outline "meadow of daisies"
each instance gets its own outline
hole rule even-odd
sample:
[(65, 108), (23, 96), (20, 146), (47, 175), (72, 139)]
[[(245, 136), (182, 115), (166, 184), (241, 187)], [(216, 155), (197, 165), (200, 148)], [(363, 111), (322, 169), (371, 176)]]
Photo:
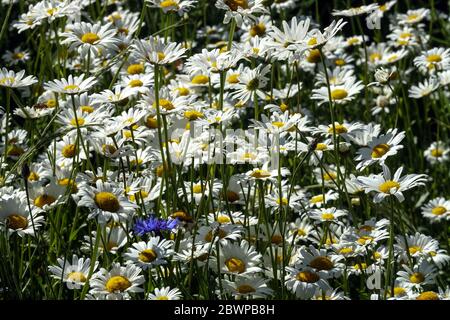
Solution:
[(142, 1), (100, 0), (0, 0), (0, 299), (125, 300), (227, 299), (438, 300), (450, 298), (449, 245), (450, 195), (449, 150), (450, 70), (450, 21), (447, 1), (344, 1), (256, 0), (150, 0)]

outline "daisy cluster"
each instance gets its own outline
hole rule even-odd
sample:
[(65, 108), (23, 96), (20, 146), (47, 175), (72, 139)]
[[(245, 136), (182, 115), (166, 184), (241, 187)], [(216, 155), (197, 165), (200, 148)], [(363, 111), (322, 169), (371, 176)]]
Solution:
[(409, 8), (395, 0), (333, 11), (321, 17), (304, 1), (230, 0), (204, 1), (189, 0), (103, 1), (79, 0), (45, 0), (39, 1), (1, 1), (6, 23), (0, 34), (0, 105), (0, 258), (0, 297), (11, 298), (120, 300), (125, 299), (408, 299), (427, 300), (450, 299), (448, 222), (450, 217), (448, 122), (450, 77), (449, 17), (435, 8)]

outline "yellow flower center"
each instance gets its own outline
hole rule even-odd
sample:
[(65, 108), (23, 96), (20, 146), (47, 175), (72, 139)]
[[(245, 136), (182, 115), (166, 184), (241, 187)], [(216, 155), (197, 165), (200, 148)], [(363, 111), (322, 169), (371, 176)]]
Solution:
[(113, 193), (109, 192), (99, 192), (94, 196), (94, 200), (97, 206), (101, 209), (105, 211), (113, 212), (117, 212), (120, 208), (120, 204), (117, 198)]
[(70, 84), (72, 85), (68, 85), (64, 87), (64, 90), (67, 91), (74, 91), (79, 90), (79, 86), (74, 84)]
[(341, 248), (339, 251), (340, 254), (345, 255), (353, 253), (354, 250), (350, 247), (343, 247), (345, 248)]
[(359, 43), (359, 39), (355, 37), (348, 39), (347, 42), (349, 45), (353, 45)]
[(188, 88), (183, 87), (179, 87), (178, 89), (177, 87), (177, 90), (180, 96), (186, 96), (190, 94), (190, 92)]
[(394, 189), (398, 189), (400, 188), (400, 184), (398, 182), (390, 180), (387, 181), (383, 183), (379, 186), (379, 190), (384, 193), (389, 194), (391, 189), (396, 188)]
[(321, 216), (323, 220), (327, 220), (327, 221), (335, 219), (334, 218), (334, 214), (332, 213), (323, 213)]
[(249, 175), (257, 179), (263, 178), (267, 178), (271, 176), (270, 172), (266, 171), (267, 170), (256, 169)]
[(39, 175), (35, 172), (31, 172), (28, 177), (28, 180), (31, 181), (38, 181), (39, 179)]
[(229, 217), (225, 215), (219, 215), (216, 219), (217, 222), (221, 224), (228, 223), (231, 221)]
[(326, 181), (332, 181), (337, 178), (337, 177), (336, 173), (332, 172), (328, 172), (330, 173), (324, 173), (323, 178)]
[(382, 59), (382, 55), (380, 53), (374, 52), (376, 53), (372, 53), (369, 57), (369, 58), (371, 62), (376, 62), (374, 61), (380, 60)]
[(139, 74), (140, 74), (144, 72), (144, 65), (140, 64), (130, 64), (127, 69), (127, 73), (132, 75)]
[(149, 263), (154, 261), (157, 257), (157, 256), (156, 252), (152, 249), (146, 249), (142, 251), (141, 251), (138, 256), (141, 261), (145, 263)]
[[(172, 102), (166, 99), (159, 99), (159, 106), (169, 111), (175, 109), (175, 107), (172, 103)], [(156, 100), (153, 104), (153, 107), (156, 108)]]
[(284, 126), (284, 122), (278, 121), (274, 121), (276, 122), (272, 122), (272, 125), (276, 127), (280, 128)]
[(18, 60), (22, 59), (25, 55), (24, 54), (19, 52), (20, 53), (14, 53), (12, 57), (13, 57), (14, 60)]
[(198, 119), (203, 117), (205, 115), (201, 112), (196, 110), (188, 110), (184, 112), (184, 117), (190, 121)]
[(409, 279), (412, 283), (417, 284), (422, 283), (425, 279), (424, 275), (421, 273), (420, 272), (416, 272), (411, 275)]
[(427, 291), (422, 293), (415, 299), (418, 300), (440, 300), (438, 294), (432, 291)]
[(345, 60), (343, 59), (337, 59), (336, 58), (335, 63), (337, 66), (342, 66), (346, 64)]
[[(222, 239), (228, 235), (223, 229), (219, 228), (217, 233), (215, 234), (215, 238), (217, 238)], [(213, 240), (213, 233), (214, 232), (210, 231), (205, 235), (204, 239), (205, 241), (210, 242)]]
[[(335, 132), (338, 134), (347, 133), (348, 131), (348, 130), (344, 125), (340, 124), (335, 124)], [(333, 132), (333, 126), (331, 126), (330, 128), (329, 126), (328, 133), (332, 134)]]
[(280, 198), (276, 199), (276, 202), (279, 206), (280, 204), (283, 205), (287, 205), (288, 203), (288, 199), (283, 197), (284, 198)]
[(314, 203), (319, 203), (323, 202), (323, 195), (315, 195), (317, 196), (313, 196), (310, 201), (310, 203), (316, 204)]
[(299, 236), (306, 236), (307, 233), (306, 233), (304, 229), (299, 228), (296, 230), (296, 234)]
[(321, 58), (319, 49), (313, 49), (312, 51), (311, 49), (306, 59), (309, 63), (315, 63), (319, 62)]
[(63, 147), (61, 152), (64, 157), (67, 158), (73, 158), (76, 154), (76, 145), (74, 144), (69, 144)]
[(77, 186), (74, 180), (67, 178), (62, 178), (64, 179), (59, 179), (58, 182), (59, 185), (64, 186), (70, 187), (71, 194), (72, 193), (76, 193), (78, 191)]
[(239, 83), (239, 74), (231, 74), (231, 75), (227, 77), (227, 82), (231, 84), (234, 84)]
[(237, 287), (237, 291), (241, 294), (246, 294), (256, 292), (255, 288), (252, 287), (252, 286), (245, 284)]
[(400, 296), (405, 294), (406, 292), (406, 290), (404, 288), (400, 287), (395, 287), (394, 290), (394, 296)]
[(250, 34), (252, 37), (259, 36), (263, 36), (265, 34), (266, 28), (264, 24), (263, 23), (259, 23), (252, 26), (250, 30)]
[(327, 148), (328, 148), (326, 144), (322, 143), (318, 143), (316, 146), (316, 149), (314, 150), (319, 151), (327, 150)]
[[(92, 113), (94, 110), (95, 109), (91, 106), (85, 105), (86, 106), (81, 106), (80, 108), (82, 112), (88, 113)], [(84, 119), (83, 120), (84, 122)]]
[(313, 272), (306, 271), (302, 271), (302, 272), (297, 273), (296, 278), (298, 281), (303, 282), (310, 283), (314, 283), (320, 280), (320, 279), (319, 275)]
[(81, 41), (85, 43), (93, 44), (99, 40), (100, 40), (100, 38), (97, 34), (88, 32), (89, 33), (85, 33), (81, 38)]
[(85, 122), (84, 118), (79, 117), (76, 119), (74, 118), (70, 120), (70, 124), (73, 126), (77, 127), (78, 126), (83, 126)]
[(165, 59), (166, 55), (162, 52), (157, 52), (157, 57), (159, 62), (160, 61), (164, 59)]
[(112, 276), (106, 283), (106, 290), (111, 293), (119, 292), (123, 292), (131, 286), (131, 283), (126, 277), (122, 276)]
[(287, 107), (289, 106), (283, 103), (281, 103), (280, 106), (280, 110), (283, 112), (287, 111), (289, 107)]
[(321, 256), (314, 258), (309, 264), (309, 266), (316, 269), (321, 271), (324, 270), (331, 270), (334, 266), (332, 261), (327, 257), (323, 256)]
[(56, 201), (55, 197), (54, 197), (50, 195), (44, 194), (35, 198), (34, 203), (34, 205), (40, 208), (42, 208), (46, 205), (49, 205)]
[(8, 216), (6, 222), (7, 227), (14, 230), (21, 229), (25, 229), (28, 225), (28, 219), (25, 217), (21, 215), (17, 214), (12, 214)]
[(54, 108), (56, 105), (56, 100), (54, 99), (49, 99), (45, 104), (50, 108)]
[(237, 11), (239, 7), (243, 9), (248, 9), (248, 1), (246, 0), (224, 0), (224, 3), (233, 11)]
[(435, 148), (437, 149), (432, 149), (431, 151), (431, 155), (436, 158), (438, 158), (442, 156), (443, 154), (443, 150), (441, 149)]
[(361, 237), (357, 240), (358, 244), (363, 245), (367, 244), (372, 242), (374, 238), (369, 236), (363, 236)]
[(183, 211), (176, 211), (170, 216), (175, 219), (176, 218), (182, 221), (188, 222), (192, 221), (192, 217), (187, 213)]
[(68, 274), (68, 279), (75, 282), (82, 282), (82, 283), (86, 282), (87, 278), (86, 277), (83, 273), (79, 272), (72, 272)]
[(145, 123), (147, 127), (151, 129), (155, 129), (158, 128), (158, 122), (156, 117), (148, 116)]
[(416, 20), (416, 18), (417, 20), (419, 16), (416, 14), (410, 14), (409, 16), (408, 14), (407, 21), (412, 22)]
[(225, 261), (225, 264), (229, 271), (235, 273), (242, 273), (246, 270), (246, 266), (244, 262), (237, 258), (233, 257), (228, 259)]
[(428, 56), (427, 56), (426, 60), (431, 63), (437, 63), (442, 61), (442, 57), (440, 55), (436, 54), (432, 54)]
[(204, 190), (204, 186), (200, 184), (195, 184), (193, 187), (193, 193), (198, 194), (203, 192)]
[(422, 252), (422, 247), (418, 246), (410, 246), (409, 248), (409, 252), (412, 256), (413, 255), (418, 252)]
[(438, 207), (435, 207), (431, 210), (432, 214), (433, 214), (438, 216), (443, 214), (447, 212), (447, 209), (445, 207), (441, 206), (436, 206)]
[(331, 98), (334, 100), (340, 100), (344, 99), (348, 96), (348, 92), (344, 89), (339, 89), (339, 88), (331, 91)]
[(309, 46), (313, 46), (317, 44), (317, 38), (315, 37), (313, 37), (309, 39), (307, 43)]
[(160, 7), (164, 9), (174, 7), (174, 8), (178, 8), (179, 7), (177, 2), (172, 0), (165, 0), (160, 3)]
[(205, 75), (197, 75), (193, 77), (191, 81), (194, 84), (207, 84), (209, 81), (209, 77)]
[(143, 82), (141, 80), (137, 79), (134, 79), (130, 81), (129, 84), (130, 87), (139, 87), (143, 86)]
[(371, 155), (372, 158), (380, 158), (386, 154), (390, 149), (390, 146), (386, 144), (379, 144), (374, 147), (373, 147)]

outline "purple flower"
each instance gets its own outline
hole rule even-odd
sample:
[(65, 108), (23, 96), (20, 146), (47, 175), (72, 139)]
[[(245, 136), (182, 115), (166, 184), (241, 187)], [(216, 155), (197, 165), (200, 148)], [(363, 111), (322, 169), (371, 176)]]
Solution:
[(145, 234), (153, 231), (156, 235), (160, 235), (162, 231), (171, 231), (177, 227), (179, 220), (170, 218), (166, 219), (156, 217), (153, 215), (146, 219), (138, 219), (134, 226), (134, 231), (137, 235), (141, 236)]

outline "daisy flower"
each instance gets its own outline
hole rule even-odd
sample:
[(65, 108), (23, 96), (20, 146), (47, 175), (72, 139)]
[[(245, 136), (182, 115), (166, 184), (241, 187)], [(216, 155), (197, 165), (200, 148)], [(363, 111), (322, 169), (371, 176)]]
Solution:
[(117, 44), (117, 39), (115, 38), (116, 30), (113, 29), (111, 24), (107, 24), (102, 26), (100, 22), (94, 24), (83, 22), (78, 22), (73, 25), (66, 27), (71, 31), (62, 33), (60, 37), (67, 38), (60, 43), (69, 45), (69, 50), (77, 49), (81, 56), (87, 57), (89, 53), (93, 57), (101, 52), (108, 50), (118, 50)]
[(322, 87), (318, 89), (314, 89), (311, 99), (319, 101), (319, 105), (330, 102), (330, 95), (332, 101), (336, 104), (344, 104), (349, 102), (355, 99), (357, 94), (359, 94), (364, 87), (361, 81), (356, 81), (356, 77), (349, 77), (344, 83), (337, 85), (330, 84), (330, 94), (327, 87)]
[(337, 209), (334, 207), (330, 207), (332, 208), (328, 208), (314, 209), (308, 212), (308, 214), (309, 218), (316, 221), (316, 223), (322, 223), (326, 222), (330, 223), (334, 222), (339, 224), (340, 223), (338, 219), (339, 218), (347, 215), (347, 212), (344, 210)]
[(27, 87), (39, 81), (34, 76), (30, 76), (24, 77), (25, 71), (25, 70), (19, 71), (21, 72), (15, 73), (14, 71), (6, 69), (7, 68), (2, 68), (0, 71), (0, 86), (4, 87), (13, 88), (18, 88)]
[[(247, 241), (243, 240), (239, 243), (228, 243), (220, 247), (219, 259), (220, 261), (220, 271), (227, 274), (245, 276), (249, 276), (262, 271), (260, 266), (262, 255), (256, 251), (254, 247), (250, 245)], [(215, 257), (213, 257), (210, 262), (213, 269), (217, 269), (217, 261)]]
[(270, 72), (270, 65), (265, 66), (261, 65), (253, 69), (248, 69), (239, 75), (239, 83), (236, 83), (234, 87), (235, 90), (232, 95), (234, 99), (240, 100), (243, 104), (248, 101), (254, 101), (258, 95), (261, 99), (265, 99), (266, 95), (262, 90), (267, 84), (269, 79), (265, 76)]
[(108, 297), (109, 296), (119, 298), (128, 298), (130, 293), (138, 293), (144, 291), (141, 286), (145, 282), (145, 278), (141, 273), (142, 270), (138, 267), (132, 264), (122, 266), (118, 263), (113, 263), (110, 271), (103, 268), (98, 272), (94, 274), (91, 280), (91, 287), (90, 294), (104, 294)]
[(432, 165), (446, 162), (449, 158), (450, 154), (450, 150), (446, 145), (446, 144), (440, 141), (436, 142), (434, 142), (424, 151), (424, 155), (427, 161)]
[(357, 170), (362, 170), (371, 165), (377, 162), (381, 164), (390, 156), (396, 155), (398, 151), (402, 149), (403, 145), (398, 144), (405, 138), (405, 132), (403, 131), (398, 133), (398, 129), (389, 129), (385, 135), (380, 135), (379, 137), (375, 137), (368, 143), (367, 147), (360, 148), (357, 152), (357, 157), (354, 159), (359, 162), (356, 167)]
[(95, 187), (84, 185), (80, 189), (79, 193), (80, 199), (78, 206), (87, 207), (91, 209), (89, 216), (89, 218), (98, 217), (99, 221), (105, 223), (112, 219), (115, 221), (128, 221), (134, 213), (137, 205), (128, 201), (128, 200), (124, 195), (122, 189), (115, 186), (114, 184), (97, 180)]
[(0, 225), (3, 230), (7, 229), (8, 233), (16, 233), (23, 238), (26, 235), (35, 236), (35, 232), (41, 227), (44, 222), (44, 216), (38, 215), (44, 211), (32, 204), (31, 205), (31, 215), (26, 200), (26, 194), (5, 194), (0, 197)]
[(429, 201), (426, 205), (422, 206), (421, 211), (422, 215), (433, 223), (436, 222), (440, 222), (444, 220), (450, 220), (450, 201), (442, 197), (439, 197)]
[(127, 260), (127, 264), (132, 263), (141, 268), (145, 270), (152, 267), (162, 265), (167, 263), (166, 259), (171, 256), (173, 252), (172, 248), (173, 242), (169, 240), (161, 239), (158, 237), (150, 237), (148, 242), (141, 241), (137, 243), (133, 243), (128, 249), (124, 256)]
[(160, 289), (156, 287), (154, 292), (149, 294), (148, 299), (149, 300), (179, 300), (182, 298), (182, 294), (179, 290), (178, 288), (170, 289), (170, 287), (164, 287)]
[[(239, 299), (242, 297), (247, 297), (251, 299), (260, 298), (267, 298), (273, 295), (273, 290), (268, 287), (267, 284), (268, 280), (257, 276), (247, 277), (238, 277), (233, 281), (224, 279), (222, 284), (225, 292), (232, 295), (235, 299)], [(219, 295), (220, 291), (216, 293)]]
[(319, 274), (315, 272), (313, 268), (309, 267), (302, 267), (300, 268), (285, 267), (287, 272), (285, 279), (285, 284), (288, 289), (295, 294), (297, 298), (304, 299), (308, 299), (314, 296), (317, 290), (321, 290), (324, 291), (332, 289), (329, 284), (326, 280), (321, 278)]
[(414, 59), (414, 65), (419, 68), (423, 69), (425, 72), (439, 70), (439, 71), (446, 70), (450, 68), (450, 49), (442, 48), (434, 48), (423, 53), (419, 56)]
[[(74, 254), (70, 262), (62, 258), (57, 258), (58, 265), (53, 265), (48, 267), (50, 273), (52, 273), (52, 277), (58, 280), (62, 280), (66, 284), (68, 289), (72, 290), (82, 288), (88, 280), (89, 273), (91, 266), (91, 260), (88, 258), (78, 258), (78, 256)], [(93, 271), (97, 269), (99, 262), (95, 260)]]
[(427, 180), (427, 176), (424, 174), (409, 174), (402, 177), (401, 176), (404, 167), (399, 167), (392, 178), (391, 172), (386, 165), (382, 164), (383, 173), (378, 175), (372, 174), (368, 177), (358, 176), (357, 180), (365, 190), (365, 194), (373, 191), (376, 193), (373, 200), (376, 203), (383, 201), (386, 197), (395, 196), (400, 203), (404, 201), (403, 191), (405, 191), (415, 187), (424, 185)]
[(186, 49), (182, 48), (181, 44), (173, 42), (167, 42), (159, 37), (155, 37), (151, 36), (148, 40), (136, 40), (132, 47), (137, 57), (154, 65), (166, 65), (176, 61), (180, 59), (184, 56)]
[(18, 47), (14, 49), (14, 51), (7, 50), (3, 55), (2, 57), (5, 62), (10, 66), (13, 66), (17, 64), (27, 62), (30, 58), (30, 54), (28, 50), (23, 50), (19, 47)]
[[(406, 252), (408, 249), (410, 257), (416, 258), (427, 257), (437, 252), (439, 248), (439, 242), (431, 237), (421, 234), (417, 232), (413, 235), (406, 235), (406, 237), (398, 236), (396, 238), (397, 243), (396, 246), (401, 252)], [(407, 254), (403, 254), (403, 258), (407, 258)]]
[(80, 76), (75, 76), (70, 75), (67, 79), (64, 78), (59, 80), (55, 80), (48, 82), (44, 84), (44, 89), (57, 93), (73, 95), (74, 94), (79, 94), (86, 91), (90, 90), (94, 86), (97, 81), (96, 77), (89, 77), (85, 79), (85, 75), (81, 74)]
[(414, 25), (419, 23), (420, 22), (425, 19), (429, 19), (430, 17), (430, 9), (421, 8), (420, 9), (412, 10), (408, 10), (406, 14), (398, 14), (397, 19), (398, 19), (398, 23), (402, 25)]
[(413, 268), (408, 267), (406, 264), (402, 265), (403, 270), (397, 272), (397, 280), (403, 287), (411, 289), (421, 290), (424, 286), (435, 283), (436, 272), (436, 268), (431, 264), (424, 260), (423, 260), (418, 264), (414, 265)]

